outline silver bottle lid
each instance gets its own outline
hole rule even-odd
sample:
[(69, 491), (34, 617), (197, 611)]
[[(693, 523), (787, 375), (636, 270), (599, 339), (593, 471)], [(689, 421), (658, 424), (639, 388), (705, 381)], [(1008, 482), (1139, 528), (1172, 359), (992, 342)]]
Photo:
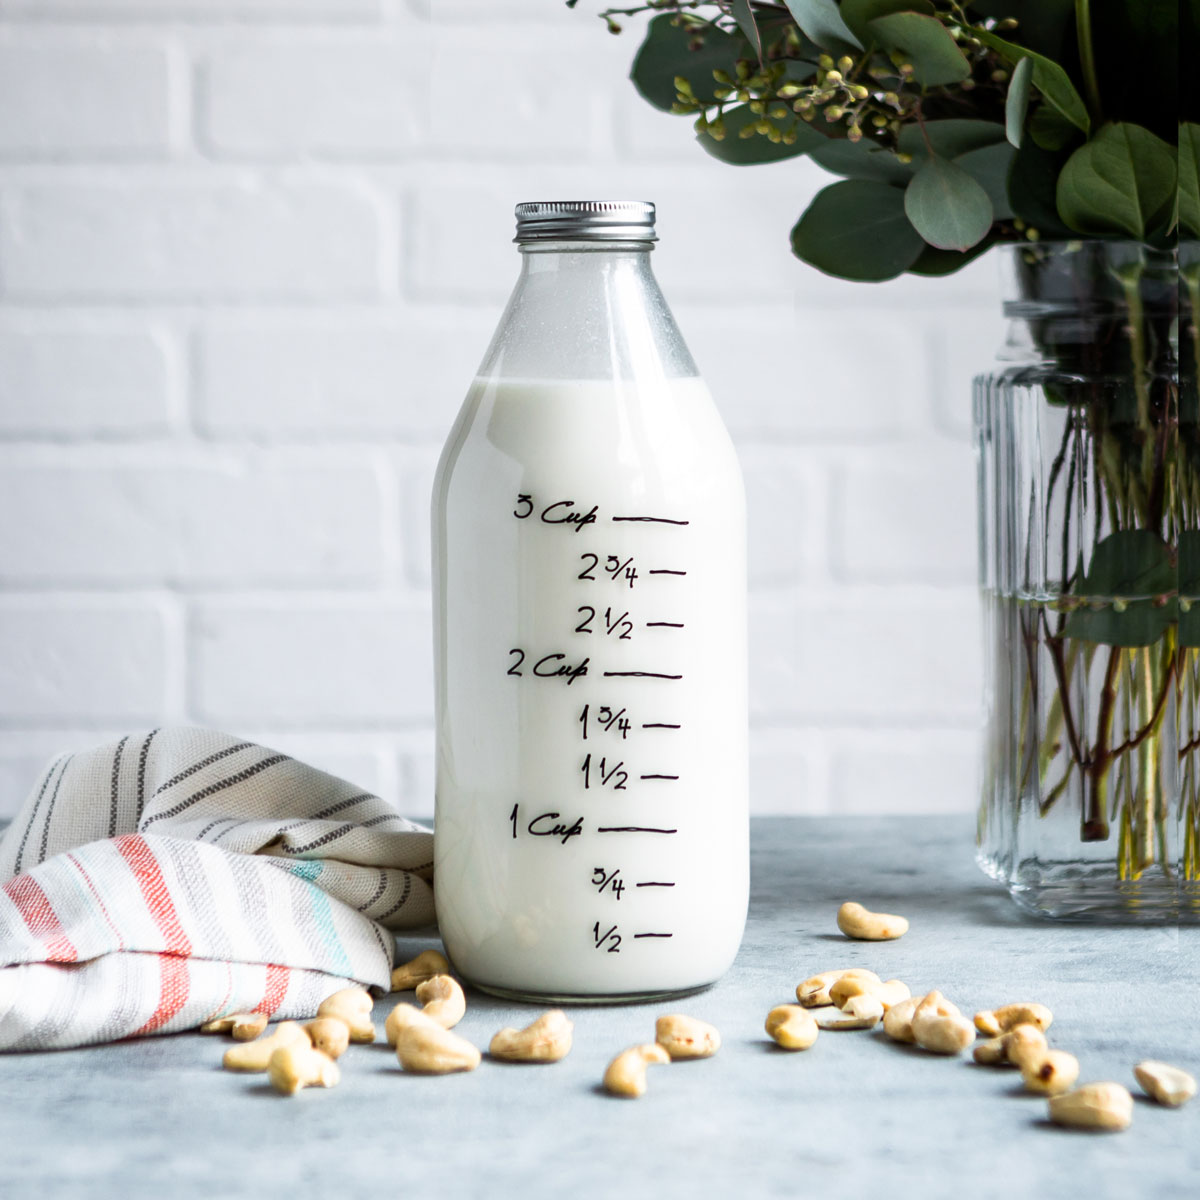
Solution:
[(656, 241), (654, 203), (643, 201), (588, 201), (526, 202), (516, 205), (517, 232), (514, 241), (521, 242), (540, 240), (619, 241)]

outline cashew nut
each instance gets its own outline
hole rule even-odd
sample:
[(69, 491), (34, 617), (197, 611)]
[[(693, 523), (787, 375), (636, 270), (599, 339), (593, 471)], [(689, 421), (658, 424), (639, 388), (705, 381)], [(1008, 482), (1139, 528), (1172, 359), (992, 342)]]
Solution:
[(860, 940), (892, 940), (900, 937), (908, 931), (909, 923), (904, 917), (891, 914), (871, 912), (858, 902), (845, 902), (837, 912), (837, 926), (846, 936)]
[(531, 1062), (557, 1062), (566, 1056), (572, 1045), (573, 1024), (562, 1010), (557, 1009), (546, 1012), (521, 1031), (511, 1027), (500, 1030), (493, 1038), (488, 1052), (494, 1057), (510, 1061)]
[(710, 1024), (683, 1014), (669, 1014), (658, 1018), (656, 1022), (656, 1041), (665, 1048), (672, 1061), (711, 1057), (717, 1052), (721, 1044), (720, 1032)]
[(886, 1011), (895, 1004), (910, 997), (911, 991), (901, 980), (890, 980), (886, 982), (874, 981), (857, 976), (843, 976), (833, 983), (828, 990), (831, 1002), (840, 1009), (849, 998), (858, 995), (872, 995), (879, 999)]
[(436, 950), (430, 949), (420, 953), (413, 959), (393, 969), (391, 976), (391, 992), (399, 992), (413, 990), (420, 984), (436, 976), (449, 972), (449, 963), (443, 954)]
[(1128, 1090), (1118, 1083), (1102, 1082), (1088, 1084), (1049, 1099), (1048, 1104), (1050, 1120), (1060, 1125), (1091, 1130), (1118, 1131), (1125, 1129), (1132, 1123), (1133, 1100)]
[(642, 1096), (646, 1089), (646, 1073), (649, 1065), (670, 1063), (670, 1058), (665, 1048), (656, 1042), (632, 1047), (622, 1052), (610, 1062), (603, 1076), (603, 1085), (611, 1094), (634, 1098)]
[(995, 1066), (1004, 1066), (1013, 1065), (1008, 1058), (1005, 1048), (1005, 1039), (1001, 1036), (996, 1036), (975, 1044), (973, 1051), (974, 1061), (982, 1065)]
[(334, 1017), (318, 1017), (304, 1026), (313, 1048), (325, 1055), (332, 1060), (336, 1060), (347, 1050), (350, 1038), (349, 1028), (342, 1019)]
[(1023, 1070), (1027, 1065), (1038, 1062), (1048, 1051), (1047, 1041), (1043, 1033), (1034, 1025), (1023, 1024), (1015, 1027), (1003, 1036), (1003, 1048), (1008, 1061)]
[(819, 1028), (815, 1019), (809, 1010), (797, 1005), (785, 1004), (774, 1008), (768, 1013), (765, 1024), (766, 1033), (781, 1047), (788, 1050), (804, 1050), (812, 1046), (818, 1038)]
[(881, 982), (879, 976), (868, 970), (860, 968), (852, 968), (822, 972), (797, 985), (796, 992), (797, 998), (804, 1007), (822, 1007), (833, 1003), (829, 990), (832, 985), (842, 979), (854, 978), (875, 983)]
[(270, 1036), (232, 1046), (224, 1053), (223, 1066), (229, 1070), (248, 1072), (267, 1072), (271, 1056), (276, 1049), (292, 1045), (310, 1046), (308, 1035), (297, 1022), (286, 1021), (279, 1024)]
[[(973, 1053), (974, 1060), (981, 1065), (1026, 1067), (1037, 1064), (1048, 1052), (1048, 1044), (1042, 1031), (1035, 1024), (1018, 1024), (1005, 1033), (994, 1036), (976, 1044)], [(975, 1020), (976, 1029), (980, 1028), (979, 1013)]]
[(415, 990), (416, 998), (423, 1006), (422, 1010), (425, 1014), (444, 1028), (450, 1029), (461, 1021), (466, 1011), (466, 1002), (462, 987), (449, 975), (437, 975), (418, 985)]
[(883, 1005), (875, 995), (864, 994), (849, 997), (842, 1009), (832, 1006), (812, 1010), (814, 1019), (819, 1028), (840, 1031), (873, 1028), (884, 1015)]
[(1080, 1067), (1077, 1059), (1066, 1051), (1050, 1049), (1039, 1059), (1027, 1059), (1021, 1069), (1024, 1085), (1029, 1091), (1048, 1096), (1059, 1095), (1069, 1090), (1077, 1081)]
[(271, 1055), (267, 1069), (270, 1083), (279, 1092), (286, 1095), (292, 1095), (306, 1086), (335, 1087), (340, 1081), (340, 1072), (336, 1063), (310, 1045), (298, 1043), (277, 1048)]
[(1047, 1007), (1038, 1003), (1026, 1002), (1009, 1004), (993, 1010), (984, 1010), (975, 1014), (974, 1021), (976, 1028), (982, 1033), (990, 1037), (998, 1036), (1022, 1024), (1034, 1025), (1044, 1032), (1052, 1024), (1053, 1014)]
[(1160, 1061), (1147, 1060), (1137, 1064), (1134, 1068), (1135, 1077), (1144, 1091), (1160, 1104), (1178, 1108), (1196, 1095), (1197, 1085), (1195, 1078), (1188, 1072)]
[(915, 1042), (923, 1048), (935, 1053), (948, 1054), (958, 1054), (975, 1040), (975, 1030), (971, 1022), (950, 1002), (935, 990), (924, 997), (913, 1011), (912, 1028)]
[(317, 1017), (335, 1017), (347, 1025), (351, 1041), (357, 1043), (369, 1043), (375, 1041), (375, 1028), (371, 1020), (373, 1001), (369, 993), (361, 987), (352, 987), (333, 993), (320, 1004), (317, 1011)]
[(894, 1005), (884, 1013), (883, 1028), (885, 1033), (894, 1040), (905, 1043), (915, 1043), (912, 1022), (915, 1011), (922, 999), (918, 997), (911, 997)]
[(230, 1033), (235, 1041), (250, 1041), (259, 1037), (266, 1029), (268, 1022), (267, 1014), (259, 1012), (243, 1012), (220, 1017), (204, 1024), (200, 1028), (201, 1033)]
[(481, 1062), (481, 1054), (475, 1046), (411, 1006), (406, 1006), (409, 1011), (405, 1022), (397, 1031), (396, 1051), (398, 1061), (406, 1071), (427, 1074), (440, 1074), (474, 1070)]
[(445, 1028), (451, 1028), (460, 1021), (465, 1014), (466, 1003), (464, 994), (459, 984), (451, 976), (439, 975), (416, 986), (416, 998), (423, 1002), (424, 1007), (419, 1010), (412, 1005), (403, 1002), (395, 1006), (385, 1022), (385, 1032), (389, 1045), (396, 1046), (398, 1031), (408, 1023), (409, 1012), (418, 1012)]
[(402, 1002), (396, 1005), (387, 1018), (385, 1024), (385, 1033), (388, 1044), (394, 1048), (402, 1031), (417, 1020), (426, 1017), (424, 1013), (414, 1005)]

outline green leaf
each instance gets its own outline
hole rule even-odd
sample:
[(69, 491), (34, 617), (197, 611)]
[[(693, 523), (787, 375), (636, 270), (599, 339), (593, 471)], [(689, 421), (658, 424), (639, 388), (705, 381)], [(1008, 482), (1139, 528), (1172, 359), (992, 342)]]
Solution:
[(1090, 119), (1085, 104), (1064, 69), (1057, 63), (1022, 46), (1011, 43), (985, 30), (975, 28), (972, 33), (986, 45), (995, 50), (1008, 62), (1016, 67), (1024, 57), (1032, 60), (1032, 84), (1042, 96), (1073, 124), (1086, 133), (1090, 131)]
[(739, 136), (741, 130), (756, 123), (762, 118), (752, 112), (747, 104), (724, 110), (723, 119), (725, 137), (719, 141), (706, 132), (698, 133), (697, 139), (702, 147), (713, 157), (728, 164), (743, 166), (776, 162), (797, 157), (804, 154), (815, 146), (827, 144), (828, 139), (804, 122), (796, 122), (797, 137), (794, 144), (773, 143), (766, 136), (759, 134), (744, 138)]
[(908, 269), (909, 274), (930, 277), (943, 277), (955, 272), (982, 255), (995, 244), (995, 238), (990, 235), (965, 252), (948, 251), (929, 246), (924, 249), (919, 257)]
[(880, 281), (895, 278), (915, 262), (925, 245), (904, 214), (904, 192), (887, 184), (864, 180), (847, 180), (831, 185), (819, 192), (791, 232), (793, 254), (827, 274), (857, 281)]
[(1055, 197), (1057, 181), (1066, 156), (1042, 149), (1031, 139), (1026, 139), (1014, 156), (1009, 173), (1007, 190), (1011, 208), (1014, 214), (1040, 233), (1042, 238), (1070, 237), (1072, 232), (1062, 222), (1059, 216)]
[(721, 69), (733, 76), (737, 59), (743, 56), (744, 44), (740, 38), (714, 28), (704, 30), (702, 47), (695, 50), (689, 49), (696, 34), (672, 25), (672, 15), (662, 14), (653, 19), (632, 66), (631, 78), (640, 94), (655, 107), (670, 112), (676, 98), (675, 76), (687, 77), (697, 99), (705, 104), (715, 103), (714, 89), (720, 87), (711, 76), (714, 69)]
[(1029, 124), (1029, 133), (1038, 146), (1047, 150), (1061, 150), (1082, 136), (1080, 130), (1051, 105), (1044, 103), (1038, 106)]
[(1065, 627), (1066, 636), (1109, 645), (1130, 647), (1153, 645), (1160, 640), (1175, 617), (1176, 606), (1170, 602), (1178, 586), (1178, 573), (1173, 562), (1170, 549), (1157, 533), (1150, 530), (1122, 530), (1108, 535), (1097, 544), (1084, 577), (1071, 591), (1087, 604), (1069, 614)]
[(1164, 223), (1173, 209), (1178, 184), (1174, 149), (1143, 127), (1125, 123), (1107, 125), (1069, 157), (1059, 176), (1056, 193), (1057, 210), (1065, 223), (1076, 232), (1097, 235), (1122, 234), (1142, 240)]
[(1023, 134), (1029, 99), (1029, 93), (1033, 62), (1031, 57), (1026, 56), (1021, 59), (1011, 77), (1005, 103), (1006, 136), (1010, 144), (1019, 149)]
[(858, 39), (845, 23), (834, 0), (784, 0), (788, 9), (800, 30), (823, 50), (836, 54), (849, 50), (859, 50), (863, 48)]
[(904, 194), (904, 209), (910, 221), (926, 242), (940, 249), (965, 251), (983, 239), (991, 228), (993, 217), (992, 203), (984, 189), (965, 169), (946, 159), (935, 157), (930, 159), (917, 171)]
[(930, 0), (842, 0), (840, 11), (843, 20), (865, 46), (872, 41), (871, 32), (868, 28), (868, 22), (879, 17), (905, 11), (913, 11), (932, 16), (936, 11)]
[(758, 59), (762, 62), (763, 52), (762, 37), (755, 20), (754, 13), (748, 0), (732, 0), (731, 8), (732, 14), (740, 31), (753, 48)]
[(937, 18), (914, 12), (900, 12), (871, 20), (869, 26), (872, 36), (885, 49), (898, 51), (913, 65), (915, 80), (925, 87), (934, 87), (962, 81), (971, 75), (970, 65), (945, 27)]
[(824, 138), (821, 145), (809, 151), (809, 157), (824, 169), (845, 177), (905, 185), (915, 172), (915, 166), (901, 162), (891, 151), (873, 146), (865, 140), (855, 143), (845, 139)]
[(1007, 220), (1014, 216), (1008, 194), (1008, 177), (1015, 154), (1013, 147), (1005, 141), (971, 151), (955, 159), (955, 163), (969, 173), (983, 188), (991, 202), (995, 220)]
[(1179, 221), (1181, 229), (1191, 237), (1200, 239), (1200, 125), (1192, 123), (1181, 123), (1179, 131), (1178, 193), (1179, 207)]
[(976, 149), (1005, 141), (1005, 127), (997, 122), (972, 119), (945, 119), (924, 122), (923, 131), (921, 126), (912, 124), (902, 127), (897, 140), (898, 149), (919, 159), (928, 156), (927, 138), (935, 155), (952, 159)]

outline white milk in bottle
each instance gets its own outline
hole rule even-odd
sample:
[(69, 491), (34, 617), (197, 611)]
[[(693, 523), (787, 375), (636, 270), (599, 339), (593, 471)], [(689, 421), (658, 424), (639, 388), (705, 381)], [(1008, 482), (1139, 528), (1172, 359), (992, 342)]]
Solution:
[(730, 966), (743, 933), (748, 891), (745, 515), (741, 476), (733, 447), (650, 271), (655, 209), (645, 202), (524, 203), (516, 209), (523, 273), (443, 452), (434, 487), (433, 527), (437, 750), (435, 897), (441, 933), (453, 965), (473, 984), (500, 994), (566, 1000), (633, 999), (708, 986)]

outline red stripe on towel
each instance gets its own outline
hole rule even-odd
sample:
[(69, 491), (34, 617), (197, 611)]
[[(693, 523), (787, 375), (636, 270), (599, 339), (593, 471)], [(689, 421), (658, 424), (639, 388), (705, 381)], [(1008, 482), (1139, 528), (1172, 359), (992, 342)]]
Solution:
[(33, 877), (26, 873), (17, 876), (4, 885), (3, 889), (21, 914), (32, 935), (43, 943), (48, 961), (64, 963), (77, 961), (78, 955), (75, 947), (68, 938), (44, 891)]
[(267, 965), (266, 983), (263, 1000), (259, 1004), (255, 1011), (264, 1013), (269, 1017), (275, 1013), (285, 999), (289, 984), (291, 972), (287, 967), (272, 963)]
[(171, 954), (191, 955), (192, 946), (181, 925), (156, 858), (143, 837), (132, 833), (114, 839), (114, 845), (129, 864), (138, 882), (148, 909), (164, 938), (164, 949)]
[(188, 998), (190, 977), (189, 964), (186, 959), (170, 954), (159, 954), (161, 975), (159, 1003), (154, 1013), (147, 1022), (130, 1036), (136, 1037), (151, 1033), (162, 1027), (182, 1009)]

